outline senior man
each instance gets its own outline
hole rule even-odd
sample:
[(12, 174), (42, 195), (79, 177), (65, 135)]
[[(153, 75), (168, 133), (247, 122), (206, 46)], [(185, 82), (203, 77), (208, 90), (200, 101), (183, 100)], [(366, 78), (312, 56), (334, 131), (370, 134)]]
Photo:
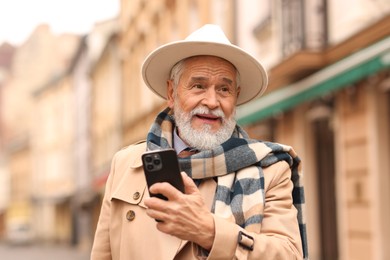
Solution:
[[(183, 40), (164, 45), (152, 52), (145, 60), (142, 69), (144, 81), (151, 90), (167, 100), (167, 108), (158, 115), (145, 140), (132, 145), (118, 152), (114, 157), (106, 188), (91, 255), (91, 259), (296, 259), (307, 258), (305, 222), (303, 218), (304, 200), (299, 158), (289, 146), (250, 139), (243, 129), (235, 123), (236, 106), (243, 104), (261, 95), (267, 86), (267, 75), (262, 65), (247, 52), (231, 44), (221, 29), (215, 25), (205, 25)], [(185, 190), (184, 194), (167, 183), (156, 183), (148, 191), (140, 157), (145, 151), (174, 148), (178, 154)], [(150, 196), (149, 192), (163, 194), (168, 200)], [(197, 151), (191, 153), (186, 150)]]

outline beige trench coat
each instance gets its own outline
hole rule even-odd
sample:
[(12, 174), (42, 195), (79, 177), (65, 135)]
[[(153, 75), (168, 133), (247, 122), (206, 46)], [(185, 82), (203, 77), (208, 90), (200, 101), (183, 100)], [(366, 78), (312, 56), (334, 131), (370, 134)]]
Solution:
[[(116, 259), (114, 260), (145, 259), (161, 260), (170, 259), (206, 259), (205, 257), (200, 257), (200, 248), (194, 244), (163, 233), (157, 230), (155, 220), (146, 215), (144, 201), (149, 196), (142, 168), (141, 155), (146, 149), (145, 143), (138, 143), (120, 151), (116, 154), (113, 160), (110, 174), (108, 179), (91, 255), (91, 260)], [(291, 189), (292, 191), (291, 173), (286, 162), (279, 162), (264, 170), (266, 199), (263, 220), (260, 234), (246, 233), (254, 237), (254, 247), (253, 251), (248, 250), (239, 245), (237, 241), (239, 231), (244, 229), (218, 216), (214, 216), (216, 230), (214, 243), (207, 259), (283, 259), (302, 259), (302, 247), (296, 215), (297, 211), (292, 204)], [(216, 187), (215, 181), (211, 180), (202, 183), (199, 188), (207, 204), (211, 207)]]

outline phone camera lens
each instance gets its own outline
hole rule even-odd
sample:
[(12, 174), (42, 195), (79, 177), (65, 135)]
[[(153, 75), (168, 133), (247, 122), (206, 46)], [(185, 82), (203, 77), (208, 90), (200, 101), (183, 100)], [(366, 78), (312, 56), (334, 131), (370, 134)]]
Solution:
[(149, 156), (146, 156), (145, 159), (146, 162), (150, 163), (152, 160), (153, 159)]
[(153, 170), (154, 168), (154, 166), (150, 164), (151, 165), (147, 165), (147, 169), (149, 170)]
[(154, 162), (155, 165), (158, 165), (162, 162), (158, 159), (155, 159)]

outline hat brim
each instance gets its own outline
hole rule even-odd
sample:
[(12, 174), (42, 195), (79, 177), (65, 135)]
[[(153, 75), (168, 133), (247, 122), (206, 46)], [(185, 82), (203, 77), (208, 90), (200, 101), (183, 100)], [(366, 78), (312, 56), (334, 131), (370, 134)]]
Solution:
[(241, 89), (240, 94), (237, 100), (237, 106), (246, 103), (264, 93), (268, 83), (267, 74), (263, 66), (251, 55), (245, 51), (233, 45), (211, 42), (189, 41), (178, 41), (161, 46), (150, 54), (145, 60), (142, 67), (142, 76), (147, 86), (155, 93), (165, 99), (167, 98), (167, 87), (166, 83), (169, 78), (170, 71), (175, 64), (181, 60), (192, 56), (207, 55), (220, 57), (232, 63), (239, 72), (240, 76), (240, 85)]

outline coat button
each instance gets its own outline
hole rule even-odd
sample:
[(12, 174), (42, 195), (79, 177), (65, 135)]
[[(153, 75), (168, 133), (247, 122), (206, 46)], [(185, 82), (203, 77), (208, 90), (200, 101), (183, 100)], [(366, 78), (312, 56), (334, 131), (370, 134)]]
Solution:
[(140, 197), (140, 192), (135, 192), (133, 195), (133, 199), (136, 200), (138, 200)]
[(126, 219), (129, 221), (133, 221), (135, 217), (135, 212), (133, 210), (129, 210), (126, 215)]

